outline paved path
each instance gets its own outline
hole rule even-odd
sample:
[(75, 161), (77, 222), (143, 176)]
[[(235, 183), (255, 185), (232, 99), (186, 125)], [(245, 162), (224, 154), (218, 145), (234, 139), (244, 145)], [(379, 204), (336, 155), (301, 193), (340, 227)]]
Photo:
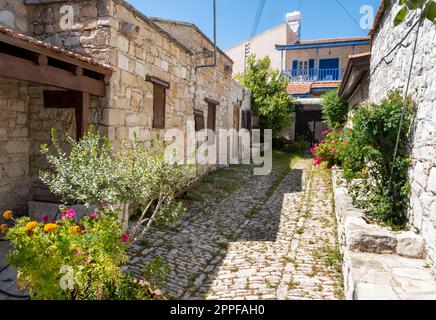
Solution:
[(272, 175), (255, 178), (249, 170), (238, 172), (243, 185), (225, 195), (220, 201), (201, 200), (193, 203), (190, 208), (190, 216), (177, 227), (164, 229), (153, 229), (143, 243), (132, 248), (131, 269), (138, 275), (142, 274), (143, 267), (158, 255), (165, 260), (172, 271), (162, 289), (174, 298), (193, 299), (332, 299), (342, 298), (340, 263), (340, 255), (337, 248), (330, 178), (324, 172), (313, 169), (309, 158), (298, 162), (292, 171), (282, 176), (280, 170), (274, 170)]

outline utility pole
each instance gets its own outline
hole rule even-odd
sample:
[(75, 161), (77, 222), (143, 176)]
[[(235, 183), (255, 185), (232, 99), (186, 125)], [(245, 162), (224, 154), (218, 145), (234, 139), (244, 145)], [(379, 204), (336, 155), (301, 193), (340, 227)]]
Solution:
[(247, 62), (248, 56), (249, 56), (251, 52), (250, 43), (246, 43), (245, 45), (244, 60), (244, 74), (245, 76), (247, 66)]

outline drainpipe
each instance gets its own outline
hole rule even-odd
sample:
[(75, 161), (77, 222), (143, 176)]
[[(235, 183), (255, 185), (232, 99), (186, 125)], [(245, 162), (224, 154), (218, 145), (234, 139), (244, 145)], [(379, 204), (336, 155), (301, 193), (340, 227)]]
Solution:
[(213, 6), (214, 32), (214, 42), (213, 59), (213, 63), (211, 64), (202, 65), (198, 66), (195, 67), (196, 70), (200, 68), (215, 67), (217, 63), (217, 41), (216, 22), (216, 0), (213, 0)]

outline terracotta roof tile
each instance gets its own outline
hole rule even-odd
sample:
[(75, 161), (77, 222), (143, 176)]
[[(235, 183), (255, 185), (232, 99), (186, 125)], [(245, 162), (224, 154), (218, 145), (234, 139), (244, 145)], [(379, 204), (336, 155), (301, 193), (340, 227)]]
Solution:
[(317, 88), (338, 88), (341, 82), (339, 81), (333, 81), (329, 82), (314, 82), (311, 87), (312, 89)]
[(333, 88), (338, 88), (340, 84), (340, 81), (332, 81), (330, 82), (290, 82), (287, 87), (287, 93), (292, 95), (305, 94), (310, 94), (312, 90), (312, 89)]
[(77, 53), (75, 53), (48, 43), (38, 40), (32, 37), (27, 36), (2, 26), (0, 26), (0, 33), (4, 34), (9, 36), (29, 43), (37, 46), (51, 50), (54, 52), (62, 54), (71, 58), (77, 59), (82, 62), (88, 63), (101, 68), (109, 70), (112, 70), (112, 67), (106, 64), (100, 62), (90, 57), (87, 57)]
[(311, 87), (312, 83), (298, 82), (290, 82), (287, 87), (287, 93), (292, 95), (301, 94), (309, 94), (311, 90)]

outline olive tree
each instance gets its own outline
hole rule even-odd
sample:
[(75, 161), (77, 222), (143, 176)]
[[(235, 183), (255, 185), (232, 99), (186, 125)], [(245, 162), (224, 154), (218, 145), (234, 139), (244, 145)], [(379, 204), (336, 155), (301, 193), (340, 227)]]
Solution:
[[(175, 164), (165, 161), (165, 143), (158, 139), (152, 140), (150, 147), (142, 146), (135, 137), (133, 144), (124, 143), (118, 152), (113, 151), (107, 138), (102, 136), (91, 128), (88, 134), (78, 142), (66, 133), (65, 140), (71, 147), (68, 153), (62, 149), (54, 130), (52, 130), (52, 148), (45, 144), (41, 146), (41, 151), (50, 165), (50, 170), (40, 172), (40, 180), (47, 185), (52, 193), (60, 198), (65, 203), (73, 202), (87, 206), (95, 205), (99, 207), (109, 205), (113, 207), (121, 207), (120, 214), (124, 231), (129, 232), (129, 237), (134, 241), (140, 240), (154, 223), (169, 224), (175, 222), (184, 210), (182, 204), (175, 199), (176, 193), (193, 181), (196, 176), (194, 166)], [(132, 203), (142, 209), (138, 220), (128, 231), (129, 208)]]

